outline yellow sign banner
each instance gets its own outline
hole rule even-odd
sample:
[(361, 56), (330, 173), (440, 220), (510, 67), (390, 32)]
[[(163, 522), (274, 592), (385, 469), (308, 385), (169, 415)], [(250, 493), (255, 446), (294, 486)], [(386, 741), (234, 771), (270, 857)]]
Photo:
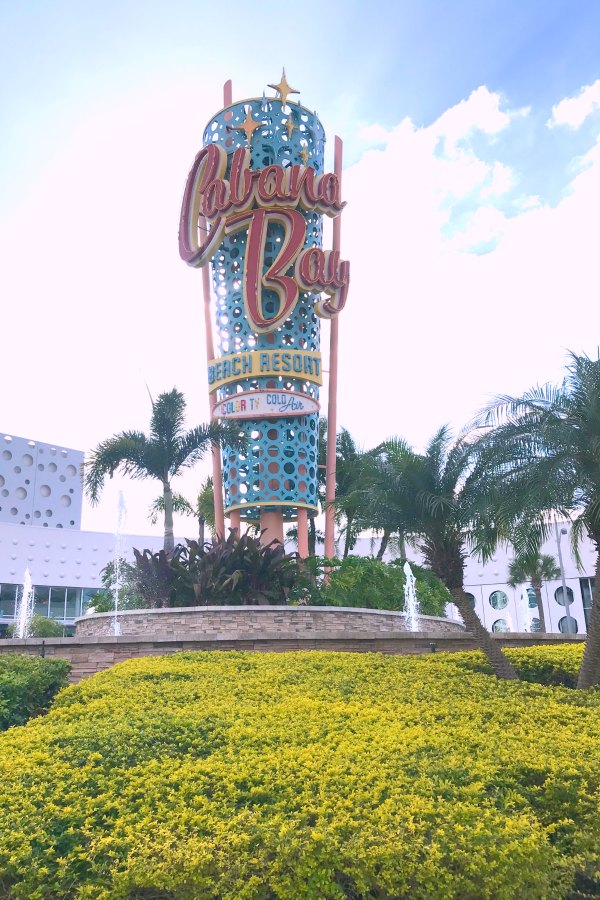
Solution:
[(229, 354), (210, 361), (208, 367), (208, 379), (211, 393), (229, 383), (251, 378), (280, 376), (307, 381), (319, 385), (323, 384), (321, 357), (320, 352), (275, 350), (263, 350)]

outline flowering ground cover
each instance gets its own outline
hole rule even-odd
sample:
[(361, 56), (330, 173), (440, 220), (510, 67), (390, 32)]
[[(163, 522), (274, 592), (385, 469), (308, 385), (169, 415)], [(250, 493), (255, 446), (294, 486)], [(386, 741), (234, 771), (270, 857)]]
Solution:
[[(0, 896), (12, 898), (139, 898), (200, 900), (244, 898), (439, 898), (443, 900), (592, 897), (599, 890), (600, 826), (600, 694), (530, 683), (499, 682), (477, 668), (477, 654), (406, 657), (318, 652), (278, 654), (203, 652), (128, 661), (62, 692), (48, 715), (0, 737)], [(577, 665), (578, 648), (567, 647), (549, 664), (545, 648), (523, 651), (530, 671), (537, 656), (541, 670)]]

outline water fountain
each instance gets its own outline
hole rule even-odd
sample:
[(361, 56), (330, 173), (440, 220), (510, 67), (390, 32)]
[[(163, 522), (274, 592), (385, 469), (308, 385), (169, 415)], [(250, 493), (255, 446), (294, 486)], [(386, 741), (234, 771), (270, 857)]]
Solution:
[(124, 499), (123, 492), (119, 490), (118, 501), (118, 509), (117, 528), (115, 532), (113, 559), (113, 577), (111, 586), (114, 599), (113, 629), (113, 633), (116, 637), (121, 634), (121, 626), (118, 618), (119, 596), (121, 584), (121, 566), (123, 558), (123, 534), (127, 513)]
[(404, 614), (409, 631), (415, 632), (419, 631), (419, 604), (416, 589), (416, 581), (410, 565), (406, 562), (403, 569), (406, 579), (404, 591), (405, 602), (404, 609)]
[(20, 595), (17, 600), (17, 604), (15, 618), (15, 629), (14, 636), (21, 639), (29, 637), (30, 624), (33, 614), (35, 599), (31, 575), (27, 567), (24, 574), (23, 584)]

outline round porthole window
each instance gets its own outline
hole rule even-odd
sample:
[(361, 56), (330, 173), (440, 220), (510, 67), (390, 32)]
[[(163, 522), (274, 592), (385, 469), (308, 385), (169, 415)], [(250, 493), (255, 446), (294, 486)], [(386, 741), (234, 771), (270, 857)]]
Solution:
[(489, 602), (493, 609), (498, 610), (504, 609), (507, 605), (508, 601), (508, 597), (503, 591), (497, 590), (492, 593), (489, 598)]
[[(562, 585), (558, 588), (557, 588), (554, 594), (554, 598), (559, 605), (564, 606), (565, 604)], [(567, 597), (570, 605), (573, 603), (574, 597), (572, 589), (569, 587), (567, 587)]]
[(568, 621), (566, 615), (559, 620), (558, 625), (559, 629), (561, 633), (578, 633), (578, 624), (576, 619), (572, 616), (570, 616), (571, 620), (571, 630), (569, 630), (568, 625)]
[(509, 630), (508, 624), (506, 620), (502, 619), (498, 619), (493, 623), (492, 627), (492, 631), (497, 633), (502, 632), (508, 632)]

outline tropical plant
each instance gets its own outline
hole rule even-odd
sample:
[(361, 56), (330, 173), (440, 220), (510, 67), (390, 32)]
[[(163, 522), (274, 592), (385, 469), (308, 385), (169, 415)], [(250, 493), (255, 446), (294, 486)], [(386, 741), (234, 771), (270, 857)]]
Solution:
[(135, 577), (136, 588), (144, 599), (145, 606), (149, 608), (159, 608), (180, 605), (186, 605), (184, 600), (177, 602), (175, 586), (175, 575), (171, 565), (171, 557), (163, 550), (156, 552), (146, 549), (142, 551), (134, 549), (135, 565), (136, 570)]
[(342, 558), (348, 557), (366, 523), (365, 493), (364, 488), (371, 480), (371, 474), (374, 464), (374, 459), (371, 451), (362, 451), (348, 430), (343, 427), (336, 438), (336, 495), (334, 503), (337, 523), (341, 526), (340, 533), (344, 538)]
[(512, 539), (518, 554), (535, 550), (552, 532), (551, 510), (574, 518), (571, 537), (576, 557), (582, 536), (587, 533), (596, 550), (595, 578), (585, 651), (578, 681), (579, 689), (600, 683), (600, 356), (596, 359), (572, 353), (565, 378), (560, 386), (543, 385), (533, 388), (520, 397), (500, 396), (479, 416), (479, 424), (490, 429), (479, 441), (480, 462), (502, 487), (504, 500), (499, 509), (501, 517), (511, 517), (511, 503), (516, 497), (521, 507), (522, 527), (516, 529)]
[(498, 541), (503, 535), (491, 513), (493, 497), (483, 468), (474, 463), (471, 445), (465, 436), (453, 441), (449, 430), (445, 425), (436, 432), (423, 454), (417, 454), (401, 439), (388, 440), (378, 448), (377, 478), (367, 492), (368, 508), (377, 527), (418, 535), (421, 540), (419, 546), (427, 566), (448, 588), (466, 626), (485, 653), (497, 677), (507, 679), (517, 678), (514, 668), (480, 620), (464, 590), (464, 567), (468, 546), (484, 559), (489, 558)]
[(153, 478), (161, 482), (163, 493), (164, 525), (164, 552), (170, 556), (174, 548), (173, 523), (173, 496), (171, 481), (186, 468), (193, 466), (215, 443), (223, 442), (231, 446), (240, 446), (239, 432), (230, 422), (222, 425), (215, 421), (186, 431), (184, 427), (186, 402), (183, 394), (175, 388), (159, 395), (156, 401), (152, 400), (152, 411), (149, 435), (136, 431), (121, 432), (98, 444), (84, 468), (84, 487), (93, 505), (97, 503), (107, 475), (111, 477), (118, 470), (133, 478)]
[(536, 598), (540, 626), (538, 630), (546, 633), (546, 626), (541, 589), (544, 582), (555, 580), (560, 577), (560, 570), (553, 556), (546, 554), (540, 554), (539, 550), (535, 552), (524, 552), (514, 558), (509, 565), (509, 576), (507, 583), (513, 587), (530, 582)]
[[(63, 623), (44, 615), (34, 614), (29, 621), (27, 633), (29, 637), (45, 638), (58, 637), (64, 636), (64, 627)], [(15, 637), (17, 629), (17, 623), (12, 623), (8, 626), (7, 633), (9, 637)]]
[[(328, 579), (319, 581), (318, 591), (310, 591), (310, 603), (351, 607), (397, 610), (404, 610), (404, 591), (406, 579), (403, 569), (406, 559), (399, 559), (387, 564), (373, 557), (348, 556), (345, 560), (323, 560), (323, 569), (328, 569)], [(446, 605), (452, 602), (452, 598), (444, 584), (428, 570), (411, 562), (411, 567), (416, 580), (416, 590), (419, 601), (420, 611), (423, 615), (444, 616)]]
[(267, 545), (261, 545), (260, 535), (240, 534), (233, 528), (226, 539), (218, 539), (211, 545), (202, 545), (196, 541), (186, 541), (186, 546), (177, 547), (171, 563), (174, 579), (173, 586), (177, 600), (182, 595), (193, 595), (196, 604), (220, 603), (225, 604), (278, 604), (285, 603), (300, 574), (296, 555), (287, 555), (282, 545), (276, 540)]
[(101, 573), (103, 588), (91, 597), (90, 604), (96, 612), (108, 612), (115, 610), (115, 600), (118, 580), (118, 609), (122, 610), (144, 608), (148, 605), (138, 587), (138, 570), (136, 566), (130, 563), (124, 557), (117, 560), (111, 560), (104, 568)]
[[(208, 525), (212, 539), (216, 537), (215, 528), (214, 495), (212, 477), (208, 476), (202, 484), (194, 505), (182, 495), (176, 492), (172, 493), (173, 512), (196, 518), (198, 523), (198, 542), (203, 545), (206, 538), (206, 525)], [(164, 496), (162, 495), (154, 500), (150, 508), (150, 520), (154, 525), (158, 518), (159, 513), (165, 513)]]

